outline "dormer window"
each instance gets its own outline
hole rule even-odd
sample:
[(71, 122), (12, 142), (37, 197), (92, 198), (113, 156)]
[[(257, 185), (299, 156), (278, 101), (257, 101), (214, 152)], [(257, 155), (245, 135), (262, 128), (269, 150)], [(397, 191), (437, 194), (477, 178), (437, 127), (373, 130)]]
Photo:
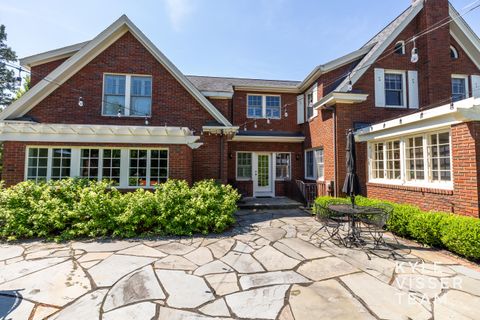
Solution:
[(450, 55), (452, 60), (455, 60), (459, 58), (458, 50), (453, 46), (450, 46)]
[(106, 116), (117, 116), (115, 115), (138, 117), (145, 117), (151, 115), (152, 94), (152, 76), (105, 74), (104, 77), (104, 89), (102, 114)]
[(405, 55), (405, 42), (403, 41), (398, 41), (395, 45), (395, 47), (394, 52), (399, 55)]

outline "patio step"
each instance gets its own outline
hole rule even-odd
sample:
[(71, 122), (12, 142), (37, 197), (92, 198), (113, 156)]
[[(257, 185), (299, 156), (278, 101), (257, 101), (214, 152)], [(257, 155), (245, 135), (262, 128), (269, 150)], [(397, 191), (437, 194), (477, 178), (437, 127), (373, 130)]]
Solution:
[(240, 210), (262, 210), (283, 209), (295, 209), (302, 208), (303, 204), (294, 200), (284, 197), (263, 198), (259, 198), (247, 197), (248, 198), (243, 198), (238, 202), (238, 206)]

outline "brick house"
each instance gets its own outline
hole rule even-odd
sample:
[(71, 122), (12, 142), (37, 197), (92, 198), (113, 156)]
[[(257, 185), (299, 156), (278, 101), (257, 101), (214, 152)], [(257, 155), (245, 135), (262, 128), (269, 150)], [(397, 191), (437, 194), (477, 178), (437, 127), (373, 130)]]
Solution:
[(69, 176), (113, 180), (122, 189), (151, 187), (169, 178), (184, 179), (191, 183), (208, 177), (234, 185), (246, 196), (292, 196), (298, 181), (317, 184), (319, 194), (340, 195), (345, 173), (345, 133), (352, 128), (357, 130), (359, 171), (364, 195), (415, 204), (427, 209), (449, 211), (479, 217), (480, 155), (480, 100), (476, 100), (480, 95), (480, 41), (456, 10), (445, 0), (417, 0), (360, 49), (315, 68), (303, 81), (284, 81), (185, 75), (124, 15), (92, 40), (24, 58), (20, 64), (31, 71), (32, 87), (25, 95), (0, 113), (0, 140), (4, 142), (4, 170), (2, 178), (8, 186), (24, 180), (50, 180)]

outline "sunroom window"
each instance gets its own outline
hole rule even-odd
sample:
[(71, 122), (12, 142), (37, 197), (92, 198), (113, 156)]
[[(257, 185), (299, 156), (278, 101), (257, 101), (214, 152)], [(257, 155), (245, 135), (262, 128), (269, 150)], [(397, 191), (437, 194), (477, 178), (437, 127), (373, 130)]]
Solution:
[(406, 154), (406, 162), (407, 166), (406, 177), (409, 180), (424, 180), (425, 178), (424, 174), (425, 158), (424, 160), (423, 136), (419, 136), (407, 139)]
[(430, 166), (429, 172), (431, 181), (450, 181), (451, 179), (450, 149), (450, 140), (448, 131), (443, 133), (435, 134), (430, 135), (429, 139), (428, 154)]

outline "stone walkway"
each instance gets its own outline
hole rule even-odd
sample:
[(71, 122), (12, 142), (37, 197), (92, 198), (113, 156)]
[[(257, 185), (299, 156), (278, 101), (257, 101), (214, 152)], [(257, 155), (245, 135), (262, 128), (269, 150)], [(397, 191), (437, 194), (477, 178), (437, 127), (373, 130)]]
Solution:
[(185, 238), (168, 238), (105, 242), (76, 242), (57, 244), (53, 243), (27, 242), (0, 245), (0, 319), (110, 320), (135, 319), (187, 320), (202, 319), (279, 319), (283, 320), (326, 319), (479, 319), (478, 307), (480, 303), (480, 272), (446, 255), (417, 247), (400, 246), (396, 253), (396, 260), (380, 253), (367, 254), (362, 250), (341, 248), (327, 242), (318, 249), (318, 243), (327, 235), (322, 231), (315, 235), (321, 225), (301, 211), (278, 210), (260, 213), (240, 211), (237, 226), (231, 231), (218, 236)]

